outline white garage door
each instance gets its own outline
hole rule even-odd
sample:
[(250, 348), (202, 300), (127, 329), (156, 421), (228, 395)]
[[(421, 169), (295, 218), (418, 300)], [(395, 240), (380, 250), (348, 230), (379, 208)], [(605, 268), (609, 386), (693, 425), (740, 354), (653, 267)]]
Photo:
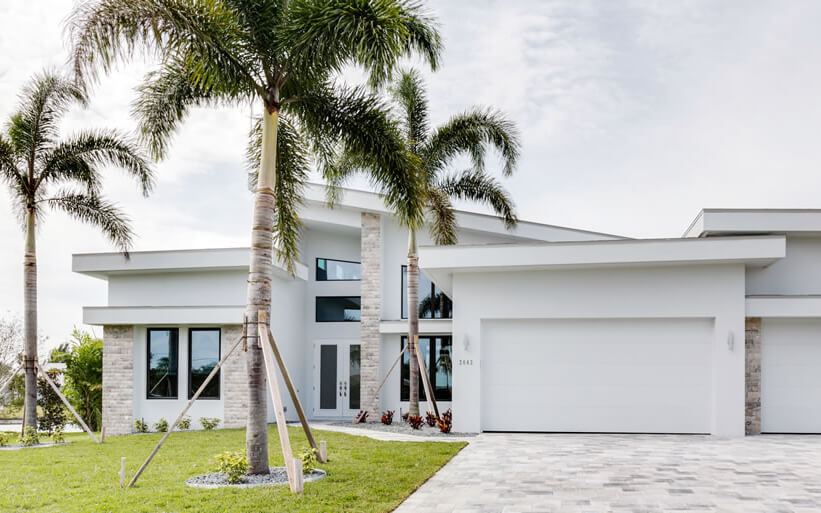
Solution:
[(821, 320), (786, 320), (764, 319), (762, 323), (761, 342), (761, 410), (762, 432), (779, 433), (821, 433)]
[(482, 429), (488, 431), (611, 432), (662, 433), (710, 433), (711, 376), (710, 353), (713, 325), (712, 319), (572, 319), (568, 320), (525, 320), (485, 321), (482, 325), (482, 402)]

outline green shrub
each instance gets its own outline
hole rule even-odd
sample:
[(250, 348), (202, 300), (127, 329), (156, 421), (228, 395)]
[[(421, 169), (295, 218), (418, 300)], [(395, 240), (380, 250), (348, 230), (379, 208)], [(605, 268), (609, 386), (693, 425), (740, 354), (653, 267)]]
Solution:
[(63, 429), (60, 427), (55, 427), (51, 434), (51, 438), (53, 442), (57, 444), (61, 444), (65, 443), (65, 438), (63, 433)]
[(215, 418), (201, 417), (199, 420), (204, 430), (210, 431), (216, 428), (220, 423), (221, 419), (214, 417)]
[(318, 461), (318, 452), (315, 448), (309, 447), (304, 450), (300, 455), (301, 461), (302, 461), (303, 473), (310, 473), (317, 469)]
[(54, 362), (61, 362), (66, 364), (63, 392), (69, 401), (92, 430), (96, 431), (100, 429), (102, 417), (102, 357), (103, 343), (102, 339), (94, 337), (91, 333), (75, 328), (71, 334), (70, 341), (51, 351), (50, 360)]
[[(58, 428), (62, 430), (66, 423), (66, 412), (65, 407), (59, 396), (43, 377), (38, 377), (37, 382), (37, 404), (41, 413), (38, 420), (39, 428), (50, 435)], [(53, 369), (46, 372), (52, 381), (59, 386), (61, 373), (59, 370)]]
[(134, 428), (137, 433), (147, 433), (148, 431), (148, 426), (146, 422), (141, 418), (139, 419), (135, 419), (134, 424)]
[(185, 416), (178, 422), (177, 427), (180, 430), (189, 430), (191, 425), (191, 419), (189, 416)]
[(20, 445), (25, 447), (29, 447), (40, 444), (39, 433), (33, 428), (31, 426), (27, 426), (24, 430), (22, 435), (20, 436), (19, 441)]
[(246, 455), (241, 452), (232, 452), (228, 451), (218, 455), (215, 457), (217, 465), (216, 470), (222, 473), (226, 476), (228, 483), (234, 484), (242, 482), (248, 470), (248, 465)]
[(7, 432), (0, 432), (0, 447), (8, 446), (9, 442), (9, 433)]
[(164, 418), (160, 418), (154, 425), (154, 430), (158, 432), (167, 432), (169, 426), (167, 420)]

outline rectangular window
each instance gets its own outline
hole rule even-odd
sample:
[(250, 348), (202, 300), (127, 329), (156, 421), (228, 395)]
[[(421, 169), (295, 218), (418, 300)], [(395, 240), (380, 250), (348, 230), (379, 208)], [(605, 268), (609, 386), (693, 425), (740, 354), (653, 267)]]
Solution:
[[(452, 401), (452, 336), (424, 336), (419, 338), (419, 349), (426, 366), (435, 397), (437, 401)], [(403, 353), (401, 372), (401, 380), (400, 401), (408, 401), (410, 396), (409, 390), (410, 378), (410, 355), (407, 351)], [(420, 374), (419, 381), (419, 400), (424, 401), (426, 397)], [(401, 348), (404, 348), (407, 342), (407, 337), (402, 336)]]
[(361, 280), (361, 264), (358, 262), (337, 260), (321, 258), (316, 258), (316, 281), (357, 281)]
[[(420, 270), (419, 275), (418, 298), (418, 317), (421, 319), (448, 319), (452, 318), (452, 300), (423, 273)], [(404, 320), (408, 316), (407, 301), (407, 266), (403, 265), (401, 272), (401, 316)]]
[(351, 296), (349, 297), (316, 297), (316, 322), (360, 322), (360, 316), (361, 300), (359, 296)]
[(178, 395), (178, 354), (179, 348), (177, 328), (150, 328), (147, 332), (147, 399), (176, 399)]
[[(189, 387), (188, 396), (190, 400), (220, 360), (220, 349), (221, 333), (219, 328), (190, 328), (189, 333), (189, 343), (188, 348), (189, 362)], [(219, 371), (208, 384), (198, 399), (220, 399), (220, 375)]]

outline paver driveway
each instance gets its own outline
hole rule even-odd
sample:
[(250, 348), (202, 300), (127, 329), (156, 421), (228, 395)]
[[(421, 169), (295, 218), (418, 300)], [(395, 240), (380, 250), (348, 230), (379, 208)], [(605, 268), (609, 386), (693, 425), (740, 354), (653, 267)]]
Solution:
[(397, 509), (396, 513), (413, 513), (620, 512), (717, 512), (750, 513), (821, 512), (821, 436), (762, 436), (737, 439), (721, 439), (704, 436), (620, 435), (484, 434), (477, 438)]

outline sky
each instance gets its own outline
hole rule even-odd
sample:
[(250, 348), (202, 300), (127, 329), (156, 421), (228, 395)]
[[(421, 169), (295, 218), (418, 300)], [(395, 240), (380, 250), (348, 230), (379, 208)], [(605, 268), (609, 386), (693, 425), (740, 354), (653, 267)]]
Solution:
[[(662, 1), (506, 0), (430, 0), (426, 3), (439, 22), (446, 49), (440, 71), (425, 74), (434, 124), (475, 105), (501, 109), (520, 127), (524, 153), (515, 175), (505, 181), (522, 219), (637, 237), (679, 237), (701, 208), (738, 207), (821, 208), (821, 31), (821, 1), (768, 2), (693, 0)], [(174, 139), (168, 160), (156, 164), (157, 190), (147, 199), (140, 197), (133, 182), (113, 169), (107, 175), (105, 194), (127, 211), (137, 234), (135, 250), (246, 246), (252, 199), (247, 191), (243, 155), (252, 109), (245, 107), (194, 110)], [(65, 340), (73, 326), (82, 324), (81, 307), (106, 304), (105, 282), (71, 273), (71, 253), (113, 250), (100, 234), (59, 214), (49, 214), (38, 234), (40, 331), (54, 344)], [(47, 67), (66, 70), (69, 49), (63, 23), (74, 5), (74, 0), (7, 0), (0, 3), (0, 120), (3, 124), (16, 107), (16, 95), (31, 75)], [(139, 61), (122, 66), (99, 82), (89, 108), (73, 110), (65, 119), (64, 134), (87, 127), (111, 127), (133, 132), (130, 107), (135, 87), (153, 63)], [(6, 193), (0, 193), (0, 317), (21, 314), (23, 237)]]

